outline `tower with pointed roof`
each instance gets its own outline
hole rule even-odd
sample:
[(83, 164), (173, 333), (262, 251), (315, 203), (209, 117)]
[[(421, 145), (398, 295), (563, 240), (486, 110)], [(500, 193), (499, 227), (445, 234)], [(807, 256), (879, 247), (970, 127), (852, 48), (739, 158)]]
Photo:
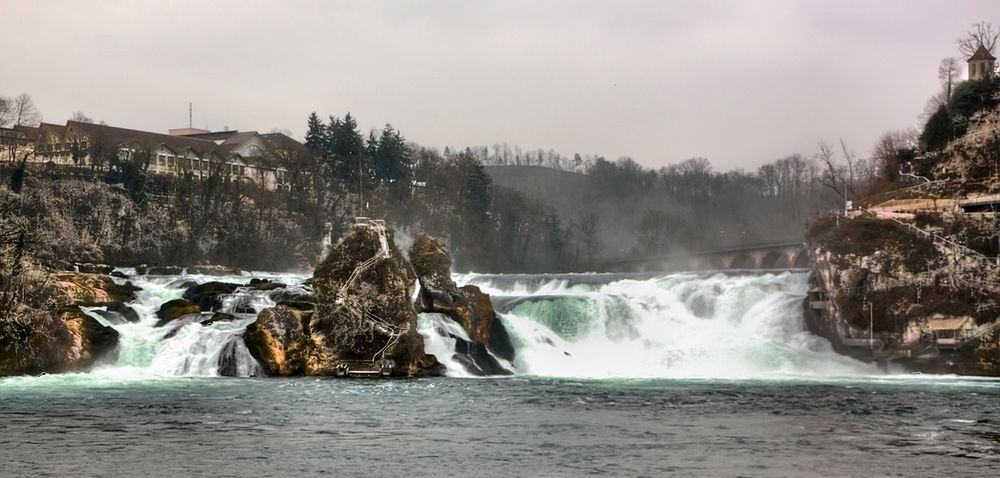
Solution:
[(973, 55), (968, 58), (969, 72), (968, 76), (969, 80), (979, 80), (994, 73), (996, 59), (981, 43), (979, 47)]

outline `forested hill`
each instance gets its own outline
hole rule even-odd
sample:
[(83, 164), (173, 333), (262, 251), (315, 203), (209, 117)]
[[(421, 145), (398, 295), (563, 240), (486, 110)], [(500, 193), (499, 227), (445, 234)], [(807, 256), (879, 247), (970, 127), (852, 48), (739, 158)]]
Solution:
[(598, 157), (585, 175), (537, 166), (486, 166), (486, 170), (495, 185), (512, 189), (539, 200), (553, 208), (565, 226), (581, 263), (628, 257), (679, 253), (726, 247), (801, 239), (804, 224), (814, 212), (840, 204), (831, 189), (824, 185), (820, 165), (816, 160), (792, 155), (761, 167), (754, 173), (740, 171), (716, 172), (704, 158), (692, 159), (657, 170), (643, 168), (627, 157), (613, 162)]
[(515, 190), (542, 201), (553, 208), (561, 218), (571, 219), (579, 210), (580, 194), (586, 192), (589, 185), (589, 178), (583, 174), (541, 166), (492, 166), (486, 165), (485, 170), (491, 179), (494, 185)]

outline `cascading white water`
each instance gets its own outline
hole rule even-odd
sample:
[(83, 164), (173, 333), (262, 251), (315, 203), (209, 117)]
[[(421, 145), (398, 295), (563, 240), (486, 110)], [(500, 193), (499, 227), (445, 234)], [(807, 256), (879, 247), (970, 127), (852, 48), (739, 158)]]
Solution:
[[(155, 313), (161, 304), (182, 296), (189, 282), (202, 283), (216, 281), (247, 285), (252, 276), (233, 276), (215, 277), (196, 275), (174, 276), (133, 276), (128, 280), (142, 289), (137, 292), (137, 300), (131, 304), (141, 319), (136, 323), (110, 324), (96, 313), (100, 308), (88, 308), (84, 310), (106, 325), (112, 325), (119, 333), (119, 357), (117, 363), (102, 366), (91, 372), (93, 375), (127, 379), (169, 376), (219, 376), (220, 355), (228, 353), (234, 362), (232, 366), (237, 376), (261, 375), (259, 367), (239, 338), (248, 324), (255, 320), (256, 313), (275, 304), (269, 297), (270, 293), (242, 288), (222, 298), (222, 306), (219, 311), (234, 315), (236, 320), (222, 320), (206, 325), (200, 323), (212, 317), (212, 312), (177, 320), (162, 327), (155, 327), (157, 320)], [(252, 277), (263, 277), (287, 284), (295, 284), (304, 280), (305, 276), (256, 274)]]
[(446, 368), (449, 376), (464, 377), (469, 375), (462, 364), (455, 360), (456, 340), (451, 335), (467, 340), (471, 340), (465, 330), (458, 324), (445, 315), (436, 313), (421, 313), (418, 320), (418, 330), (424, 338), (424, 348), (426, 353), (434, 355)]
[(874, 373), (872, 367), (834, 353), (826, 340), (806, 332), (802, 316), (802, 301), (806, 292), (808, 274), (787, 272), (778, 274), (714, 275), (675, 274), (639, 279), (603, 274), (563, 276), (503, 276), (471, 275), (459, 277), (458, 282), (478, 285), (493, 296), (494, 302), (515, 343), (517, 356), (514, 364), (518, 373), (544, 376), (606, 378), (742, 378), (795, 376), (838, 376)]
[[(870, 366), (833, 353), (828, 342), (805, 331), (801, 309), (807, 281), (806, 273), (718, 275), (675, 274), (632, 276), (609, 274), (546, 275), (457, 275), (457, 283), (478, 285), (491, 296), (517, 350), (514, 364), (501, 363), (519, 374), (559, 377), (620, 378), (723, 378), (826, 377), (876, 373)], [(212, 313), (178, 320), (163, 327), (154, 327), (156, 310), (163, 302), (183, 296), (186, 281), (248, 284), (250, 276), (209, 277), (184, 275), (165, 277), (132, 276), (131, 281), (142, 289), (133, 305), (141, 318), (138, 322), (113, 325), (120, 334), (119, 362), (93, 370), (92, 375), (116, 378), (143, 378), (169, 376), (219, 376), (220, 358), (224, 353), (235, 376), (261, 375), (260, 369), (239, 337), (258, 312), (273, 305), (269, 292), (242, 288), (222, 299), (222, 310), (238, 318), (202, 324)], [(421, 314), (418, 327), (425, 340), (425, 349), (439, 358), (451, 376), (468, 376), (464, 366), (455, 358), (456, 338), (469, 339), (462, 327), (440, 314)], [(286, 275), (269, 277), (294, 287), (307, 277)], [(87, 310), (104, 323), (95, 307)]]

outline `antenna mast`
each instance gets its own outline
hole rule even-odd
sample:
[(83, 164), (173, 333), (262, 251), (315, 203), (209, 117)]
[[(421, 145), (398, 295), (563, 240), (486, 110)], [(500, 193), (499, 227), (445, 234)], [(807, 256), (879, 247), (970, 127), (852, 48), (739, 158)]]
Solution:
[(192, 110), (192, 103), (189, 102), (189, 128), (190, 130), (193, 126), (191, 125), (193, 124), (192, 117), (193, 119)]

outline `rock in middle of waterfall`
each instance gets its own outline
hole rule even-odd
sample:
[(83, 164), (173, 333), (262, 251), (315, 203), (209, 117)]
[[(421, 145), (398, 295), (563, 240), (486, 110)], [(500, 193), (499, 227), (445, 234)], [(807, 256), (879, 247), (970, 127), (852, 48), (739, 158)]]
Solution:
[(434, 356), (425, 354), (423, 340), (416, 327), (417, 314), (412, 305), (412, 300), (416, 278), (409, 263), (394, 244), (392, 230), (372, 221), (357, 223), (316, 268), (313, 279), (316, 302), (316, 311), (296, 310), (282, 306), (266, 310), (247, 329), (244, 338), (251, 354), (260, 361), (265, 370), (271, 375), (331, 375), (337, 373), (337, 367), (345, 363), (388, 367), (392, 375), (418, 376), (441, 374), (442, 367)]

